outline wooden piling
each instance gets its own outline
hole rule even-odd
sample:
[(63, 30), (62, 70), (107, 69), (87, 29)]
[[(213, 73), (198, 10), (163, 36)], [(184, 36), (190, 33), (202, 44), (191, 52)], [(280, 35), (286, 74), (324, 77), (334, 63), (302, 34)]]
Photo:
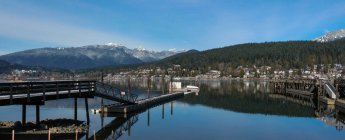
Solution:
[(77, 104), (77, 98), (75, 96), (74, 101), (74, 120), (77, 121), (77, 107), (78, 109)]
[(89, 126), (90, 122), (89, 111), (88, 102), (88, 98), (85, 98), (85, 105), (86, 111), (87, 123)]
[(12, 130), (12, 140), (15, 140), (15, 130)]
[(78, 128), (76, 128), (75, 133), (75, 140), (78, 140)]
[(26, 124), (26, 104), (23, 104), (22, 107), (22, 125), (25, 126)]
[(40, 125), (40, 106), (38, 105), (36, 105), (36, 126), (39, 127)]
[(48, 132), (48, 140), (51, 140), (51, 132), (49, 127)]

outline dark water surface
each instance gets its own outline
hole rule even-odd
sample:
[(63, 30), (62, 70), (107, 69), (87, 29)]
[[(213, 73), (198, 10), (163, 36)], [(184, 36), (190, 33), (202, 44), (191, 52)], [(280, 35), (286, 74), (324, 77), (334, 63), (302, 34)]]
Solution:
[[(184, 81), (182, 85), (193, 84), (200, 87), (200, 93), (197, 95), (187, 95), (183, 98), (158, 106), (137, 114), (130, 115), (125, 119), (121, 117), (103, 117), (99, 114), (90, 113), (91, 120), (89, 137), (93, 136), (93, 131), (98, 132), (103, 127), (107, 126), (113, 128), (113, 132), (109, 131), (104, 138), (110, 139), (117, 138), (124, 140), (137, 140), (141, 139), (156, 140), (170, 140), (182, 139), (189, 140), (193, 139), (200, 140), (208, 140), (213, 139), (217, 140), (242, 139), (299, 139), (303, 140), (310, 139), (321, 139), (325, 140), (332, 139), (345, 139), (344, 122), (345, 115), (333, 107), (328, 107), (318, 103), (316, 108), (311, 107), (300, 102), (294, 102), (287, 98), (276, 95), (269, 94), (268, 82), (255, 80), (228, 80), (224, 81)], [(41, 107), (41, 119), (69, 118), (74, 119), (74, 99), (63, 99), (55, 101), (48, 101), (45, 105)], [(152, 82), (151, 92), (147, 92), (147, 82), (132, 82), (133, 93), (139, 94), (139, 98), (145, 98), (148, 96), (154, 96), (167, 92), (162, 90), (164, 83), (160, 82)], [(0, 106), (0, 121), (21, 121), (21, 106), (13, 106)], [(84, 103), (84, 99), (79, 99), (78, 120), (86, 120)], [(35, 106), (29, 106), (27, 110), (27, 121), (35, 121)], [(100, 98), (89, 99), (89, 109), (100, 108)], [(117, 82), (116, 85), (122, 85), (121, 88), (126, 88), (126, 82)], [(106, 101), (106, 105), (112, 102)]]

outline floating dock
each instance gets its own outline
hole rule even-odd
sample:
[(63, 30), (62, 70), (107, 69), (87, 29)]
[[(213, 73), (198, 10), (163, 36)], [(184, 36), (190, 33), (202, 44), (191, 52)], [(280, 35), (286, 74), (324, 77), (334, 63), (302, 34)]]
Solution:
[(335, 105), (335, 100), (333, 99), (328, 98), (324, 96), (320, 96), (319, 98), (319, 102), (320, 101), (328, 105)]
[(184, 97), (185, 94), (188, 94), (192, 92), (176, 92), (178, 93), (174, 93), (166, 94), (141, 100), (137, 101), (136, 104), (130, 105), (112, 105), (104, 106), (100, 111), (100, 112), (111, 113), (127, 113), (145, 109), (153, 106), (159, 104), (172, 100), (176, 100), (175, 99)]

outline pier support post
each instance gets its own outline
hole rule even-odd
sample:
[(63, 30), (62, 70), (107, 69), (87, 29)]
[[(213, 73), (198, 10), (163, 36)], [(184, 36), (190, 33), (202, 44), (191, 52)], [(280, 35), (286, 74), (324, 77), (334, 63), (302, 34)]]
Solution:
[(36, 105), (36, 126), (39, 127), (40, 125), (40, 106), (38, 105)]
[(85, 102), (86, 114), (87, 120), (87, 124), (90, 124), (89, 112), (88, 103), (88, 98), (85, 98)]
[(165, 115), (165, 107), (163, 103), (162, 108), (162, 119), (164, 119)]
[(171, 116), (173, 116), (173, 101), (171, 101), (170, 106), (171, 107), (170, 110)]
[(74, 101), (74, 120), (77, 121), (77, 98), (75, 96)]
[(150, 109), (148, 109), (147, 112), (147, 127), (150, 127)]
[(128, 131), (128, 136), (131, 136), (131, 128), (132, 120), (129, 120), (127, 123), (128, 129), (127, 133)]
[(22, 107), (22, 125), (25, 126), (26, 124), (26, 104), (23, 104)]

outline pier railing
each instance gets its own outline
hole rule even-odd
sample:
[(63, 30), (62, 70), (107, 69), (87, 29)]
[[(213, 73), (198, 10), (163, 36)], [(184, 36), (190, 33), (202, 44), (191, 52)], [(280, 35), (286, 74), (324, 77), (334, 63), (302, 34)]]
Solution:
[(41, 81), (37, 82), (4, 82), (0, 83), (0, 100), (10, 100), (10, 104), (12, 104), (14, 99), (26, 99), (29, 103), (31, 98), (36, 97), (42, 97), (43, 102), (45, 100), (47, 96), (54, 96), (58, 99), (61, 94), (66, 95), (71, 96), (72, 92), (73, 94), (78, 93), (80, 97), (82, 93), (88, 92), (86, 93), (89, 93), (95, 91), (96, 86), (96, 82), (94, 81), (44, 81)]

